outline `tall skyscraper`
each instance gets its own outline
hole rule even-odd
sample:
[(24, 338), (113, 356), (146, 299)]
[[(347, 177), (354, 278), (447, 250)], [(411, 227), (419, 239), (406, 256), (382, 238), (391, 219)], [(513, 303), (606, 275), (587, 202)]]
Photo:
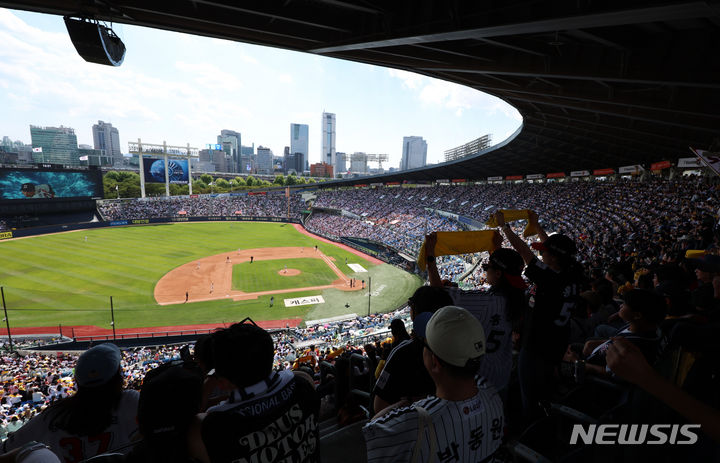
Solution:
[(368, 172), (367, 165), (367, 157), (366, 153), (360, 152), (356, 152), (351, 155), (351, 161), (350, 170), (352, 173), (365, 174)]
[(322, 150), (321, 162), (322, 162), (332, 165), (334, 170), (337, 171), (336, 154), (336, 117), (334, 113), (329, 113), (323, 112), (322, 119), (322, 144), (321, 142)]
[(349, 159), (346, 154), (347, 153), (341, 152), (336, 152), (336, 165), (334, 170), (335, 174), (343, 174), (347, 172), (347, 167), (346, 160)]
[(403, 152), (400, 166), (400, 170), (405, 170), (422, 167), (426, 166), (427, 150), (427, 142), (422, 137), (416, 136), (411, 136), (407, 137), (403, 137)]
[(92, 126), (94, 149), (105, 151), (104, 158), (111, 158), (113, 165), (122, 165), (123, 161), (123, 157), (120, 146), (119, 133), (118, 129), (112, 126), (113, 125), (99, 120), (98, 123)]
[(257, 174), (272, 175), (273, 173), (273, 154), (270, 148), (266, 148), (258, 145), (256, 157)]
[(229, 172), (242, 172), (241, 165), (241, 133), (231, 130), (223, 129), (217, 139), (217, 144), (222, 145), (225, 152), (232, 157), (232, 163), (227, 167)]
[(290, 144), (290, 154), (299, 153), (303, 153), (304, 159), (308, 159), (309, 149), (309, 126), (306, 124), (301, 124), (291, 123), (290, 130), (290, 135), (291, 139)]
[(82, 165), (79, 159), (77, 139), (74, 129), (67, 127), (43, 127), (30, 125), (30, 129), (33, 151), (33, 163), (38, 164), (44, 163), (74, 166)]

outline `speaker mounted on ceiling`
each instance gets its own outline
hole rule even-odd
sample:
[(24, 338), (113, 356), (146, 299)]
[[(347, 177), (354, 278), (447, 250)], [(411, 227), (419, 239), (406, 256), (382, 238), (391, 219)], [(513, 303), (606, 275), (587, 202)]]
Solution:
[(78, 53), (84, 60), (94, 63), (113, 66), (120, 66), (124, 59), (126, 49), (124, 44), (120, 38), (116, 35), (112, 29), (94, 20), (76, 19), (66, 16), (64, 19), (70, 38)]

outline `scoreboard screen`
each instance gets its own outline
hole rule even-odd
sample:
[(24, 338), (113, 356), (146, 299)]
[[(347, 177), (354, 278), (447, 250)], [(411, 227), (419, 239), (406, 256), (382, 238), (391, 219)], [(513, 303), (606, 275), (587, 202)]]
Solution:
[(90, 170), (38, 169), (0, 169), (0, 201), (41, 199), (45, 200), (74, 198), (79, 199), (88, 199), (94, 197), (103, 197), (102, 174), (98, 169)]

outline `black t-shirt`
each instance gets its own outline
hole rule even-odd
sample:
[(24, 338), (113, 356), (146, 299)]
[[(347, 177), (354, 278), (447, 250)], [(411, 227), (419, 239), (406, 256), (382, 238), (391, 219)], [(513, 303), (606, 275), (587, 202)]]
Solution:
[(374, 394), (390, 404), (394, 403), (405, 397), (422, 397), (435, 394), (435, 386), (423, 363), (423, 343), (416, 339), (410, 339), (402, 342), (391, 352), (377, 381), (373, 390)]
[(583, 275), (570, 271), (557, 272), (535, 257), (526, 267), (525, 274), (534, 285), (530, 290), (529, 310), (523, 333), (524, 338), (523, 347), (537, 353), (549, 361), (557, 362), (561, 360), (569, 342), (570, 330), (569, 320), (582, 290)]
[(278, 373), (274, 373), (264, 383), (260, 383), (242, 390), (234, 390), (229, 401), (209, 409), (202, 425), (202, 438), (212, 462), (254, 461), (273, 462), (289, 461), (300, 463), (319, 461), (319, 428), (318, 424), (319, 398), (313, 387), (307, 380), (297, 378), (290, 370)]

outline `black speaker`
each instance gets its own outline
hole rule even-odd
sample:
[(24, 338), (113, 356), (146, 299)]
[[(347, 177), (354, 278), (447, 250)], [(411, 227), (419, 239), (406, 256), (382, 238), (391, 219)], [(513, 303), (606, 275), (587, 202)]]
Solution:
[(86, 61), (104, 65), (119, 66), (123, 61), (126, 49), (120, 38), (109, 28), (96, 22), (65, 17), (64, 20), (72, 42), (80, 56)]

